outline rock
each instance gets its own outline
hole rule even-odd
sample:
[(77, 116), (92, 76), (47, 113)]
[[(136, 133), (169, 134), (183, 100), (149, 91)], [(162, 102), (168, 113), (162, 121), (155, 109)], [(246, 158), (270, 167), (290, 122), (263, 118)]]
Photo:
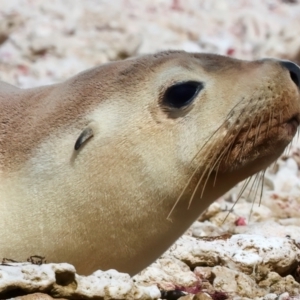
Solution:
[(218, 213), (222, 211), (221, 205), (217, 202), (214, 202), (205, 210), (199, 218), (199, 221), (203, 221), (208, 220), (212, 217), (216, 215)]
[(190, 229), (191, 233), (191, 235), (195, 237), (214, 236), (219, 236), (226, 233), (226, 230), (221, 227), (218, 226), (209, 221), (201, 222), (196, 221), (191, 227)]
[(239, 233), (255, 235), (261, 235), (262, 233), (266, 236), (271, 237), (282, 237), (282, 238), (286, 237), (295, 240), (296, 244), (300, 242), (300, 226), (294, 225), (293, 224), (298, 223), (299, 219), (289, 219), (288, 222), (283, 222), (286, 226), (280, 225), (281, 221), (277, 222), (273, 220), (266, 221), (257, 223), (253, 223), (248, 226), (244, 227), (236, 227), (234, 231), (235, 233)]
[(178, 300), (193, 300), (194, 299), (194, 295), (193, 295), (189, 294), (191, 295), (187, 295), (179, 298)]
[(158, 285), (160, 289), (165, 290), (173, 290), (179, 287), (192, 287), (198, 284), (199, 279), (197, 277), (185, 263), (173, 257), (164, 256), (164, 257), (159, 259), (154, 263), (138, 274), (134, 276), (134, 280), (141, 283), (145, 282), (145, 283)]
[[(28, 263), (11, 263), (10, 266), (4, 265), (0, 265), (0, 298), (13, 297), (14, 294), (27, 293), (35, 293), (39, 292), (46, 293), (56, 298), (79, 299), (79, 298), (90, 299), (137, 299), (141, 300), (146, 299), (157, 299), (161, 296), (157, 286), (147, 284), (143, 285), (135, 283), (128, 274), (120, 273), (114, 270), (102, 271), (97, 271), (89, 276), (80, 276), (76, 274), (75, 268), (71, 265), (63, 263), (61, 264), (49, 264), (35, 265)], [(35, 296), (37, 300), (40, 296)]]
[[(10, 299), (19, 300), (53, 300), (54, 298), (46, 294), (40, 293), (33, 293), (35, 294), (31, 294), (23, 296), (16, 297)], [(55, 298), (55, 300), (67, 300), (64, 298)]]
[(194, 295), (187, 295), (178, 299), (182, 300), (210, 300), (214, 299), (208, 294), (203, 292), (201, 292)]
[(278, 300), (277, 297), (278, 299), (278, 295), (273, 293), (272, 293), (265, 295), (263, 298), (263, 300)]
[(300, 295), (300, 284), (297, 282), (295, 280), (291, 275), (285, 276), (287, 277), (282, 277), (276, 273), (275, 272), (271, 272), (267, 274), (267, 278), (259, 282), (259, 286), (263, 288), (268, 288), (271, 293), (280, 294), (284, 292), (288, 292), (292, 295)]
[(259, 222), (263, 221), (268, 220), (273, 217), (272, 216), (272, 209), (262, 204), (258, 205), (257, 203), (241, 202), (235, 205), (234, 209), (234, 213), (239, 216), (244, 218), (254, 223), (255, 222)]
[(213, 282), (213, 285), (216, 290), (220, 290), (225, 292), (229, 294), (233, 294), (237, 295), (241, 297), (247, 297), (253, 299), (256, 297), (260, 297), (265, 294), (265, 290), (259, 287), (253, 279), (249, 276), (237, 271), (231, 270), (225, 267), (217, 266), (212, 269), (212, 273), (216, 276)]
[(211, 300), (213, 299), (209, 294), (205, 293), (201, 293), (203, 292), (196, 294), (193, 299), (194, 300)]
[(232, 236), (224, 236), (205, 239), (198, 239), (187, 236), (182, 237), (168, 250), (167, 254), (176, 258), (186, 263), (193, 268), (197, 266), (209, 266), (211, 267), (221, 265), (225, 266), (233, 270), (240, 271), (248, 275), (253, 274), (256, 280), (260, 280), (261, 278), (265, 277), (268, 272), (274, 271), (280, 274), (285, 274), (292, 271), (295, 267), (300, 259), (300, 251), (293, 241), (286, 238), (272, 237), (267, 237), (256, 235), (237, 234)]
[(289, 293), (285, 292), (286, 293), (281, 293), (283, 294), (279, 295), (277, 299), (280, 300), (289, 300), (290, 298), (290, 297)]
[(227, 211), (222, 211), (210, 218), (210, 221), (214, 224), (219, 227), (225, 228), (228, 230), (234, 230), (232, 229), (236, 226), (235, 223), (238, 218), (238, 216), (234, 213)]
[(0, 45), (4, 43), (8, 39), (10, 35), (13, 31), (18, 29), (24, 22), (25, 21), (21, 15), (21, 14), (7, 12), (7, 14), (6, 14), (1, 13), (0, 26)]
[(212, 281), (212, 268), (210, 267), (196, 267), (194, 270), (195, 275), (198, 277), (203, 280)]

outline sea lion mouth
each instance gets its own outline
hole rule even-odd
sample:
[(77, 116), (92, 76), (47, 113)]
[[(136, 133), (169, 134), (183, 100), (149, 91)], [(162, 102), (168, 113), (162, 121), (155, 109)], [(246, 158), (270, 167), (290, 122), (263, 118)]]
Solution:
[(254, 164), (262, 158), (266, 161), (270, 161), (276, 159), (284, 149), (292, 140), (296, 133), (300, 124), (300, 113), (298, 112), (289, 115), (285, 120), (278, 120), (282, 117), (278, 115), (272, 117), (268, 116), (264, 118), (260, 117), (259, 115), (252, 121), (245, 122), (236, 133), (229, 131), (227, 135), (227, 142), (222, 149), (219, 150), (218, 154), (214, 154), (211, 159), (212, 163), (210, 164), (214, 165), (214, 161), (218, 160), (221, 163), (216, 166), (221, 174), (222, 170), (224, 173), (241, 168), (250, 164)]
[(286, 128), (287, 133), (289, 136), (293, 136), (295, 135), (300, 124), (300, 118), (299, 114), (295, 114), (294, 116), (287, 120), (284, 124)]

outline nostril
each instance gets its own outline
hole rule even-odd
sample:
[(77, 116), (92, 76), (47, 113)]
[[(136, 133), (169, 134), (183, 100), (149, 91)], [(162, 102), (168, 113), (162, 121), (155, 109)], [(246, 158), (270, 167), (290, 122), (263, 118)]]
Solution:
[(299, 87), (299, 79), (297, 75), (297, 74), (292, 71), (290, 71), (290, 76), (293, 82)]
[(292, 80), (297, 86), (298, 87), (300, 87), (300, 69), (295, 63), (288, 61), (281, 61), (280, 64), (289, 71), (290, 75), (290, 76)]

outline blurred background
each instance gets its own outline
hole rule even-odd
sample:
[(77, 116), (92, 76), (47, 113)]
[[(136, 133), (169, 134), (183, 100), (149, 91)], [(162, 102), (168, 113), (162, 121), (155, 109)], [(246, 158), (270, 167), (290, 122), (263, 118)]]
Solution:
[(60, 81), (90, 67), (113, 60), (125, 59), (127, 57), (169, 49), (181, 49), (192, 52), (212, 52), (244, 59), (255, 59), (267, 56), (285, 58), (300, 62), (300, 3), (296, 0), (147, 0), (8, 0), (0, 0), (0, 79), (22, 87), (30, 87)]

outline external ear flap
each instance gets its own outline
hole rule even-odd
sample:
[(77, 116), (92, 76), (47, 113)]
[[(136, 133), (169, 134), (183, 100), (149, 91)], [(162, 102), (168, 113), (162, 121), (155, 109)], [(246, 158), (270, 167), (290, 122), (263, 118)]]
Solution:
[(94, 136), (93, 130), (89, 127), (88, 127), (84, 129), (79, 136), (75, 144), (74, 148), (76, 151), (79, 150), (82, 145), (89, 139)]

